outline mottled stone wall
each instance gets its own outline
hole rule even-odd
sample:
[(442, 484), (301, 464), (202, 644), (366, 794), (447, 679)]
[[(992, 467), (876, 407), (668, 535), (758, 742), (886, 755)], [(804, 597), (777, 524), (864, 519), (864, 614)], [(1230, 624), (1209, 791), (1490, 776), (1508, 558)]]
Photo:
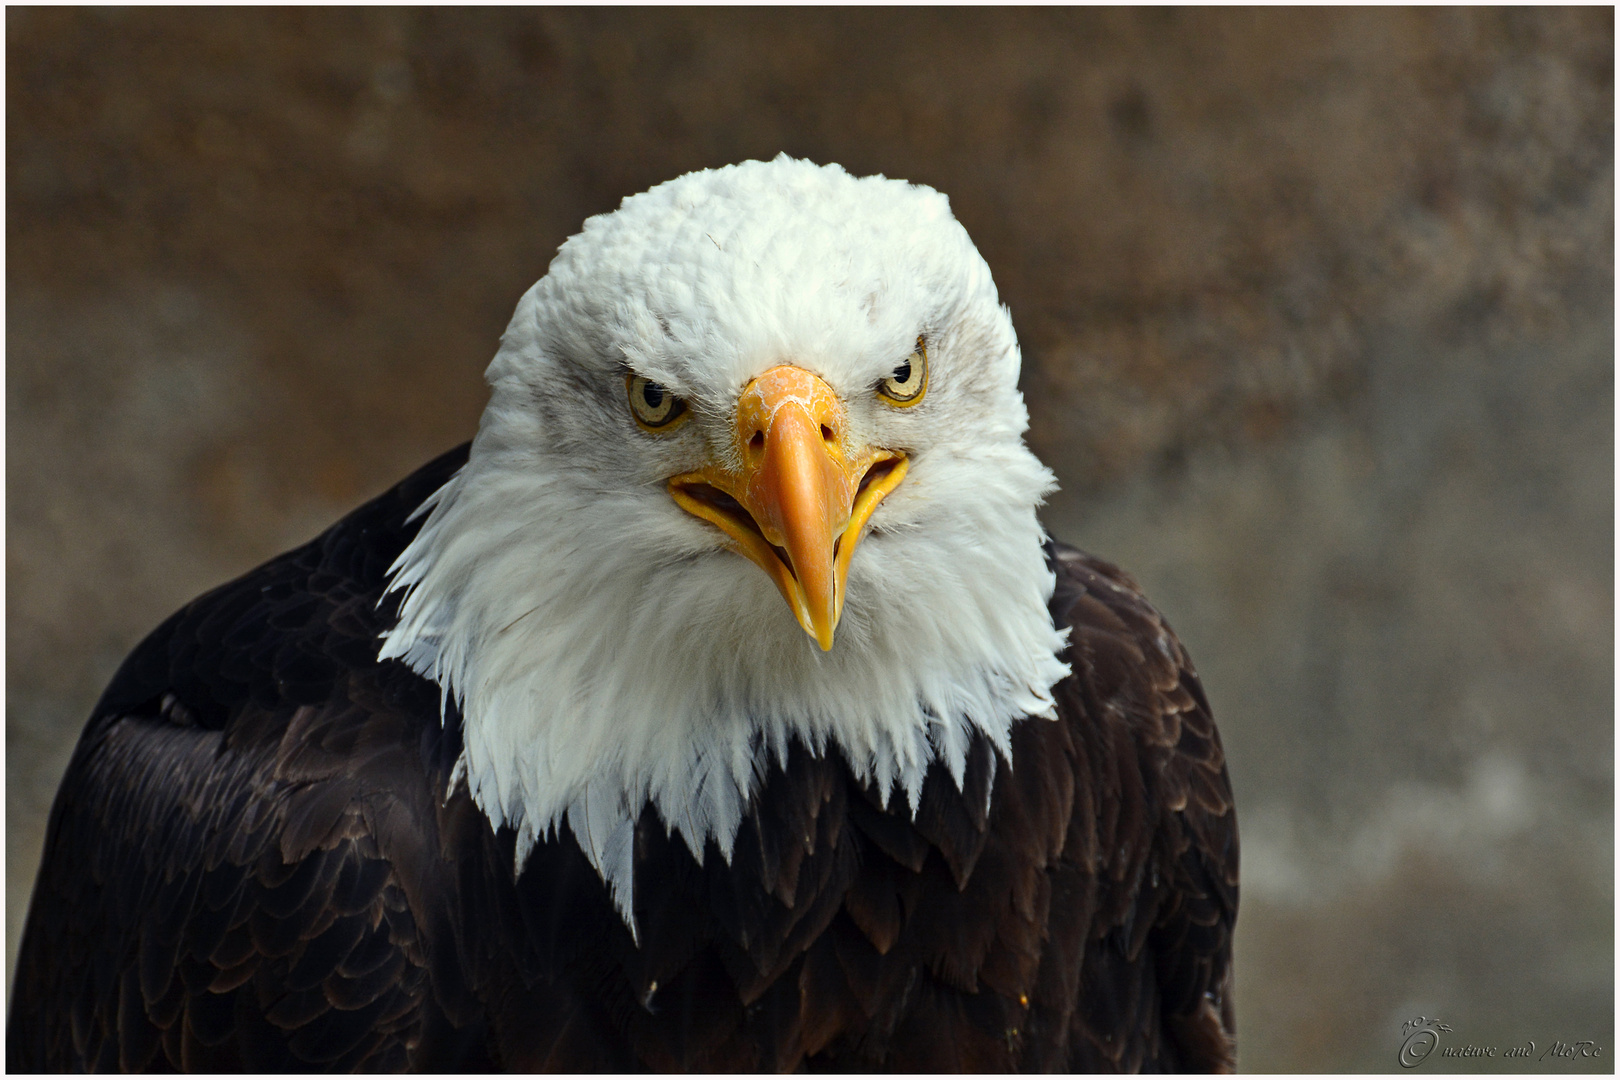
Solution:
[[(1613, 18), (1611, 10), (803, 11), (7, 10), (7, 958), (13, 953), (53, 788), (89, 707), (125, 650), (180, 602), (303, 538), (473, 429), (485, 395), (479, 375), (517, 298), (584, 217), (679, 172), (782, 151), (941, 188), (993, 267), (1024, 341), (1034, 443), (1065, 484), (1046, 515), (1053, 531), (1135, 569), (1199, 659), (1227, 742), (1246, 846), (1238, 960), (1242, 1066), (1251, 1069), (1393, 1069), (1403, 1019), (1440, 1015), (1460, 1045), (1595, 1038), (1613, 1063)], [(1433, 1057), (1424, 1070), (1504, 1064)]]

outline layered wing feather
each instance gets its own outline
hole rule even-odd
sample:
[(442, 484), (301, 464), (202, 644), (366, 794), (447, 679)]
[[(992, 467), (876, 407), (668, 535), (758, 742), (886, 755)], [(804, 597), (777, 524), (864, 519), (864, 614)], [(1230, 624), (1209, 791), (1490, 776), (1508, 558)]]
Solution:
[(425, 1060), (458, 1004), (450, 884), (437, 850), (443, 771), (455, 754), (454, 731), (440, 728), (433, 689), (399, 665), (376, 663), (376, 636), (390, 614), (377, 608), (383, 572), (409, 537), (404, 518), (465, 459), (465, 448), (445, 456), (314, 541), (196, 600), (159, 627), (126, 660), (86, 726), (52, 810), (42, 864), (18, 956), (7, 1042), (8, 1069), (25, 1071), (395, 1069)]

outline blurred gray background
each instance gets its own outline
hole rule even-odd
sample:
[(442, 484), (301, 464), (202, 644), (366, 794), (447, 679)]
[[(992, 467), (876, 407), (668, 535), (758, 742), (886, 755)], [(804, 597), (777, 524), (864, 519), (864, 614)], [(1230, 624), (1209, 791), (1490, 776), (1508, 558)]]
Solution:
[(584, 217), (680, 172), (783, 151), (943, 189), (991, 265), (1023, 338), (1033, 444), (1064, 483), (1045, 514), (1050, 530), (1132, 569), (1190, 646), (1216, 707), (1239, 803), (1244, 863), (1236, 963), (1242, 1068), (1394, 1071), (1405, 1019), (1440, 1017), (1459, 1046), (1595, 1039), (1601, 1060), (1428, 1059), (1420, 1068), (1613, 1069), (1614, 36), (1612, 10), (707, 10), (7, 10), (7, 980), (54, 789), (86, 714), (125, 652), (191, 596), (306, 538), (473, 430), (486, 395), (480, 377), (516, 300)]

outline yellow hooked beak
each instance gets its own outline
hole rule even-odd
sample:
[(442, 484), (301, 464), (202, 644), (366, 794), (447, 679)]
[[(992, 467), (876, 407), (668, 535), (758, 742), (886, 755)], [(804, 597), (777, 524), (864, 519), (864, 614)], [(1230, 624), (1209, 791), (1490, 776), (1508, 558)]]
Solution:
[(678, 506), (726, 531), (736, 549), (770, 574), (801, 625), (825, 651), (831, 649), (842, 606), (850, 558), (876, 505), (902, 481), (908, 465), (905, 456), (896, 452), (848, 446), (844, 408), (829, 384), (805, 370), (785, 365), (769, 369), (746, 386), (738, 402), (734, 429), (741, 469), (716, 464), (669, 480), (669, 490)]

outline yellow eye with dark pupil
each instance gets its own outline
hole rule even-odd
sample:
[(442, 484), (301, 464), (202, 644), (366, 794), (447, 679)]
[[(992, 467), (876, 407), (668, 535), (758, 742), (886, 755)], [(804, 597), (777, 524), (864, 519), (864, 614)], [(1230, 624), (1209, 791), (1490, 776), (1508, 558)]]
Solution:
[(686, 406), (683, 401), (660, 385), (642, 376), (627, 375), (626, 380), (629, 399), (633, 415), (640, 426), (650, 430), (667, 428), (684, 415)]
[(923, 340), (919, 337), (916, 349), (895, 368), (891, 375), (881, 380), (877, 388), (879, 396), (893, 406), (910, 407), (921, 401), (927, 389), (928, 371), (926, 349)]

